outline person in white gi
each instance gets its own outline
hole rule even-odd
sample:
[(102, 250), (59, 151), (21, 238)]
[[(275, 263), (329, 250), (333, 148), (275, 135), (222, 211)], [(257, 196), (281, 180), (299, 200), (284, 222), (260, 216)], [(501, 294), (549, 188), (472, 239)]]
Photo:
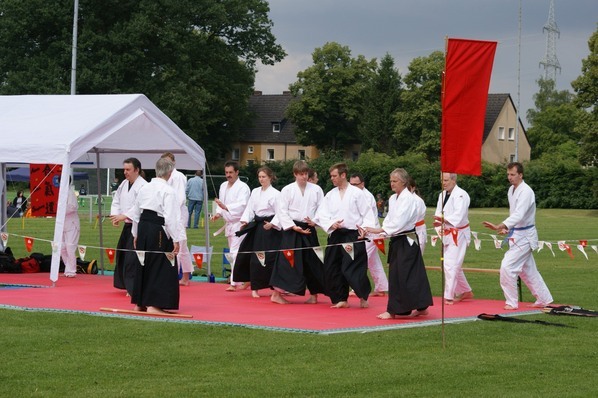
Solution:
[[(313, 249), (320, 246), (316, 228), (314, 221), (316, 213), (324, 196), (322, 189), (314, 183), (308, 182), (310, 169), (306, 162), (298, 159), (293, 166), (294, 182), (283, 187), (277, 201), (277, 213), (272, 222), (275, 228), (282, 230), (280, 250), (277, 254), (271, 277), (271, 285), (274, 289), (271, 297), (271, 301), (278, 304), (286, 304), (290, 303), (281, 294), (287, 292), (297, 295), (304, 296), (307, 288), (311, 294), (305, 304), (316, 304), (318, 300), (318, 294), (325, 293), (323, 263)], [(284, 254), (287, 249), (293, 250), (293, 265)]]
[[(219, 190), (219, 196), (214, 200), (217, 205), (216, 213), (212, 217), (212, 222), (222, 217), (225, 222), (225, 235), (228, 240), (231, 269), (233, 268), (239, 248), (244, 236), (237, 237), (235, 233), (240, 230), (241, 225), (240, 220), (247, 205), (250, 195), (250, 189), (247, 184), (239, 180), (239, 166), (237, 162), (231, 161), (227, 161), (224, 168), (227, 181), (222, 183)], [(232, 269), (230, 284), (226, 291), (235, 291), (238, 285), (243, 285), (243, 289), (249, 287), (249, 284), (237, 283), (232, 280)]]
[(371, 290), (370, 282), (367, 276), (367, 255), (364, 241), (358, 241), (358, 227), (375, 227), (375, 217), (363, 191), (349, 184), (347, 177), (347, 166), (342, 162), (329, 167), (331, 181), (335, 187), (325, 195), (321, 205), (316, 214), (316, 223), (329, 234), (324, 260), (324, 277), (326, 294), (331, 298), (332, 308), (348, 308), (348, 301), (349, 289), (352, 288), (356, 296), (360, 298), (360, 307), (365, 308), (369, 306), (368, 297)]
[(483, 225), (496, 231), (500, 234), (507, 234), (509, 247), (502, 260), (500, 272), (500, 282), (506, 301), (505, 310), (514, 310), (518, 308), (517, 278), (519, 277), (528, 287), (536, 300), (531, 306), (541, 308), (553, 302), (552, 295), (538, 270), (532, 253), (538, 246), (538, 238), (535, 226), (535, 216), (536, 208), (534, 191), (523, 181), (523, 166), (517, 162), (512, 162), (507, 165), (507, 176), (511, 186), (508, 191), (509, 211), (509, 217), (497, 225), (484, 221)]
[[(370, 240), (365, 242), (368, 261), (368, 267), (374, 283), (374, 291), (370, 296), (385, 296), (388, 289), (388, 279), (385, 272), (378, 252), (379, 250), (373, 240)], [(377, 208), (376, 201), (372, 193), (365, 187), (363, 175), (360, 173), (353, 173), (351, 176), (349, 181), (351, 185), (355, 186), (363, 191), (375, 216), (375, 228), (381, 227), (377, 215)]]
[(464, 274), (462, 267), (467, 248), (471, 239), (471, 235), (468, 217), (468, 211), (470, 199), (466, 191), (457, 186), (457, 175), (453, 173), (442, 173), (443, 191), (439, 195), (435, 216), (434, 226), (438, 229), (444, 222), (443, 231), (445, 285), (444, 294), (445, 304), (451, 305), (456, 301), (473, 298), (472, 290)]
[[(168, 180), (168, 184), (172, 186), (177, 196), (177, 201), (181, 207), (180, 212), (182, 225), (187, 226), (189, 216), (186, 204), (186, 190), (187, 180), (186, 176), (175, 168)], [(179, 266), (182, 270), (182, 277), (178, 284), (186, 286), (189, 284), (190, 277), (193, 271), (193, 266), (190, 252), (187, 243), (187, 237), (186, 232), (184, 229), (179, 242), (179, 251), (177, 258)], [(167, 157), (176, 165), (174, 154), (167, 152), (161, 155), (162, 158)]]
[(133, 240), (133, 236), (131, 232), (132, 224), (132, 220), (127, 217), (125, 213), (133, 207), (139, 191), (148, 182), (141, 176), (143, 174), (140, 161), (136, 158), (128, 158), (123, 161), (123, 171), (125, 179), (118, 187), (114, 194), (110, 212), (110, 220), (115, 228), (123, 221), (124, 225), (117, 246), (116, 262), (114, 271), (113, 284), (115, 288), (122, 289), (126, 289), (128, 296), (132, 294), (136, 271), (139, 260), (134, 251)]
[(63, 233), (63, 241), (61, 247), (61, 258), (65, 265), (64, 276), (71, 278), (75, 277), (76, 273), (76, 255), (78, 243), (80, 235), (80, 222), (78, 212), (78, 200), (75, 194), (73, 185), (69, 186), (67, 199)]

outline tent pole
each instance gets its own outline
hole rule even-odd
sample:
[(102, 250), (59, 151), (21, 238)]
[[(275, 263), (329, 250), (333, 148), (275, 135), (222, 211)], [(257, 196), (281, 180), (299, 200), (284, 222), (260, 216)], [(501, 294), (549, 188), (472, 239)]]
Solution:
[(212, 254), (210, 251), (209, 221), (208, 208), (208, 200), (207, 179), (206, 174), (204, 169), (203, 176), (204, 180), (203, 189), (203, 194), (204, 200), (202, 206), (203, 213), (204, 219), (205, 242), (206, 250), (206, 254), (208, 261), (207, 275), (208, 283), (210, 278), (211, 273), (211, 264)]
[(103, 250), (104, 246), (103, 241), (103, 233), (102, 210), (101, 180), (100, 171), (100, 156), (98, 151), (96, 149), (96, 176), (98, 192), (97, 200), (98, 208), (98, 216), (99, 232), (100, 254), (99, 252), (101, 274), (104, 275), (104, 259)]

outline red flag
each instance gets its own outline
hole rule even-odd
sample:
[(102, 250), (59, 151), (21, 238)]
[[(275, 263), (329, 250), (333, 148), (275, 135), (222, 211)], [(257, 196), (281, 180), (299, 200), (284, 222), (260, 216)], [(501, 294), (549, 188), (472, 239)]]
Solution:
[(115, 255), (115, 250), (110, 248), (106, 248), (105, 251), (109, 259), (110, 264), (112, 264), (114, 263)]
[(24, 240), (27, 252), (31, 252), (33, 247), (34, 239), (30, 237), (25, 237)]
[(384, 254), (385, 254), (385, 248), (384, 239), (380, 239), (382, 238), (378, 239), (374, 239), (373, 241), (379, 250)]
[(193, 256), (197, 266), (200, 270), (202, 268), (203, 260), (203, 254), (201, 253), (194, 253)]
[(442, 172), (473, 175), (481, 175), (481, 150), (488, 92), (495, 51), (497, 42), (457, 39), (448, 39), (443, 86), (442, 107), (441, 166)]
[(286, 258), (289, 262), (292, 268), (293, 266), (294, 268), (294, 251), (290, 250), (286, 250), (285, 249), (284, 254)]
[(581, 240), (579, 241), (581, 246), (586, 247), (587, 245), (587, 240)]

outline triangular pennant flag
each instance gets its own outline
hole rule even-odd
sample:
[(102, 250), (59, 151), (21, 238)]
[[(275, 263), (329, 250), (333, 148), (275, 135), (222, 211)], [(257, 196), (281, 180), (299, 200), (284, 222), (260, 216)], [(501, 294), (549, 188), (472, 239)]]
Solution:
[(557, 244), (558, 244), (558, 248), (562, 251), (565, 251), (566, 249), (566, 241), (558, 241)]
[(137, 250), (135, 252), (139, 260), (141, 265), (143, 266), (144, 265), (145, 257), (145, 251), (141, 251)]
[(435, 247), (438, 240), (438, 236), (431, 236), (430, 238), (432, 247)]
[(591, 247), (598, 255), (598, 245), (592, 245)]
[(476, 238), (474, 240), (474, 245), (476, 250), (479, 251), (480, 251), (481, 247), (481, 240)]
[(176, 256), (171, 253), (164, 253), (164, 254), (167, 258), (171, 264), (172, 268), (173, 267), (175, 266)]
[(497, 240), (498, 239), (496, 235), (494, 235), (490, 234), (490, 236), (493, 240)]
[(373, 239), (373, 241), (378, 249), (384, 254), (386, 254), (385, 251), (385, 246), (384, 239), (380, 238), (376, 238), (378, 239)]
[(83, 262), (85, 257), (86, 251), (86, 246), (79, 245), (78, 247), (78, 251), (80, 259), (81, 259)]
[(475, 231), (471, 231), (471, 234), (474, 238), (474, 240), (478, 239), (478, 233)]
[(0, 235), (4, 249), (5, 248), (7, 247), (8, 237), (9, 239), (9, 234), (5, 232), (1, 232)]
[(496, 239), (494, 239), (494, 244), (496, 249), (500, 249), (502, 246), (502, 241), (500, 241)]
[(226, 259), (229, 263), (229, 264), (233, 264), (233, 258), (232, 254), (228, 253), (224, 253), (224, 255)]
[(203, 260), (203, 253), (193, 253), (193, 257), (195, 261), (197, 267), (200, 269), (202, 268)]
[(324, 249), (323, 251), (322, 247), (314, 247), (313, 250), (316, 255), (323, 264), (324, 261)]
[(584, 246), (583, 244), (579, 244), (578, 246), (577, 244), (577, 248), (583, 253), (586, 258), (587, 261), (588, 259), (588, 257), (585, 251)]
[(57, 253), (59, 249), (59, 245), (56, 243), (52, 241), (51, 243), (52, 253)]
[(110, 264), (112, 264), (114, 263), (115, 255), (115, 250), (111, 248), (106, 248), (105, 251), (108, 257)]
[(266, 266), (265, 262), (266, 256), (264, 251), (259, 251), (255, 253), (261, 265), (264, 267)]
[(565, 245), (565, 249), (571, 259), (575, 259), (574, 258), (570, 245), (566, 244)]
[(538, 241), (538, 247), (537, 252), (539, 252), (543, 249), (544, 245), (545, 242), (543, 241)]
[(555, 254), (552, 248), (552, 244), (549, 242), (545, 242), (546, 247), (548, 247), (553, 255), (554, 258), (555, 256)]
[(455, 246), (458, 246), (458, 230), (456, 228), (452, 228), (450, 231), (454, 242)]
[(286, 250), (283, 252), (285, 257), (292, 267), (294, 267), (294, 251), (292, 250)]
[(24, 237), (24, 240), (27, 252), (31, 252), (34, 243), (34, 239), (30, 237)]
[(353, 243), (348, 243), (343, 245), (343, 249), (348, 253), (352, 260), (354, 260), (354, 247)]
[(412, 245), (414, 244), (415, 240), (408, 236), (407, 235), (407, 240), (410, 246), (414, 246)]
[(586, 247), (587, 245), (587, 240), (581, 240), (579, 241), (581, 246)]

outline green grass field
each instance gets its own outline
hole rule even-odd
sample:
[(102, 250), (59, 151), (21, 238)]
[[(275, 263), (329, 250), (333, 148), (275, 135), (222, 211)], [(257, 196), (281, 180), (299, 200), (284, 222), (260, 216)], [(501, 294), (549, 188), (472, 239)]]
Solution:
[[(542, 315), (524, 317), (566, 324), (574, 328), (484, 321), (446, 325), (444, 348), (441, 326), (366, 333), (353, 333), (327, 336), (121, 319), (78, 315), (1, 309), (0, 313), (1, 333), (0, 396), (218, 396), (261, 397), (265, 396), (342, 397), (449, 396), (529, 397), (597, 396), (598, 388), (593, 381), (598, 361), (598, 319)], [(597, 210), (538, 210), (537, 221), (540, 239), (552, 242), (555, 258), (546, 248), (535, 255), (538, 266), (556, 301), (598, 310), (598, 254), (587, 247), (588, 261), (576, 248), (576, 240), (587, 239), (590, 245), (598, 245)], [(498, 268), (504, 251), (496, 249), (481, 225), (482, 221), (502, 221), (508, 209), (472, 209), (469, 222), (483, 241), (481, 250), (477, 251), (470, 245), (464, 267)], [(17, 257), (27, 255), (21, 235), (35, 237), (34, 251), (49, 253), (54, 223), (53, 219), (24, 219), (12, 219), (8, 223), (9, 243)], [(468, 278), (478, 298), (503, 299), (497, 274), (468, 273)], [(88, 246), (87, 259), (99, 257), (98, 228), (94, 219), (90, 223), (88, 209), (81, 209), (82, 231), (80, 243)], [(115, 247), (120, 230), (104, 221), (104, 245)], [(425, 259), (427, 265), (439, 265), (440, 249), (427, 244)], [(440, 272), (430, 270), (429, 275), (435, 297), (441, 293)], [(189, 231), (189, 244), (205, 245), (202, 228)], [(565, 240), (572, 245), (575, 258), (571, 259), (556, 247), (557, 240)], [(216, 254), (225, 246), (223, 237), (211, 237)], [(215, 255), (212, 266), (216, 275), (220, 271), (221, 256)], [(524, 301), (533, 299), (524, 286)]]

